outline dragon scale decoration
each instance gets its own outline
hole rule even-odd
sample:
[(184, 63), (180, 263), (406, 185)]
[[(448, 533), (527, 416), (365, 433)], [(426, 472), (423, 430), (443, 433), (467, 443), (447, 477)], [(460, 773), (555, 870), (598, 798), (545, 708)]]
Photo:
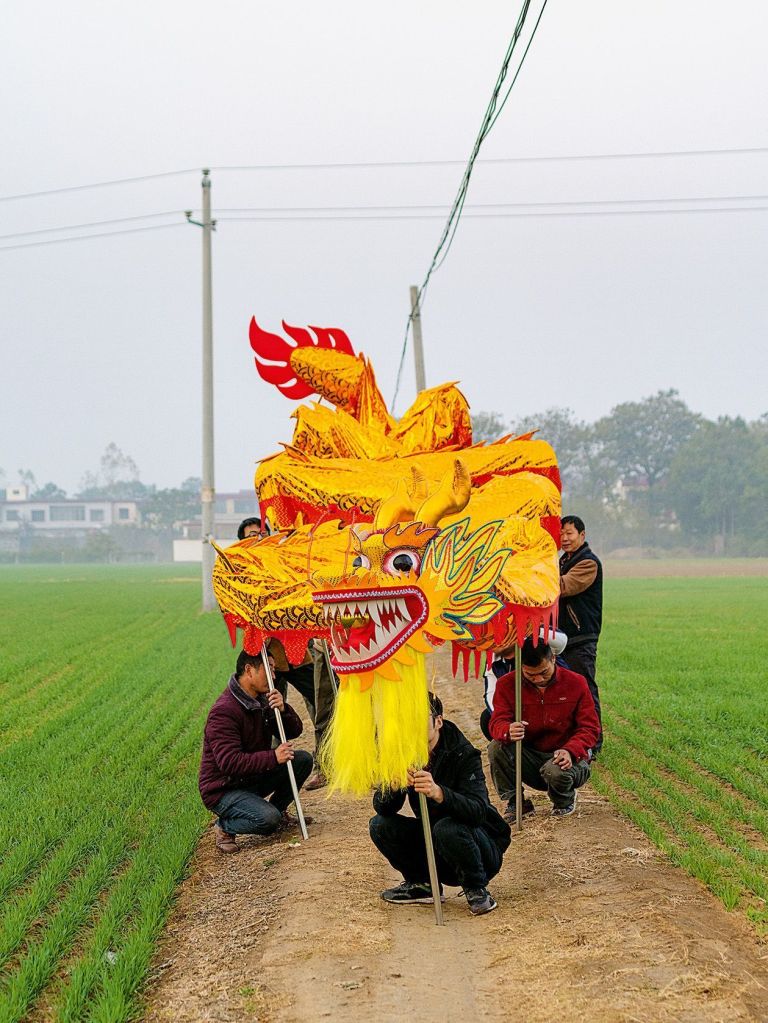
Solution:
[(213, 576), (215, 592), (234, 644), (241, 628), (245, 650), (258, 651), (264, 641), (279, 640), (292, 664), (301, 662), (310, 639), (328, 642), (341, 689), (321, 757), (333, 789), (362, 795), (372, 786), (403, 787), (409, 768), (426, 763), (428, 706), (425, 655), (446, 642), (452, 643), (454, 670), (479, 673), (490, 650), (508, 647), (555, 625), (559, 586), (557, 559), (561, 484), (553, 449), (530, 435), (473, 445), (468, 403), (453, 382), (423, 391), (399, 422), (390, 415), (366, 357), (355, 354), (346, 333), (336, 328), (298, 328), (282, 323), (287, 338), (263, 331), (253, 319), (249, 332), (259, 374), (291, 399), (316, 395), (330, 404), (299, 405), (291, 444), (260, 463), (254, 479), (262, 511), (274, 532), (270, 537), (246, 539), (219, 553)]

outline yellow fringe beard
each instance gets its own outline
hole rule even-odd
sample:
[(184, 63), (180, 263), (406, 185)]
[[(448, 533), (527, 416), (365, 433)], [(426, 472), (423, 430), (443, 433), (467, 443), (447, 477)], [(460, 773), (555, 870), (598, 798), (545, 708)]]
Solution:
[(335, 791), (363, 797), (373, 788), (400, 789), (408, 785), (408, 770), (422, 768), (428, 761), (428, 727), (430, 712), (424, 654), (410, 650), (414, 663), (406, 664), (394, 657), (388, 663), (388, 667), (395, 666), (398, 678), (390, 679), (376, 673), (373, 683), (365, 688), (358, 675), (350, 674), (344, 678), (337, 698), (335, 710), (320, 752), (320, 765), (329, 781), (328, 795)]

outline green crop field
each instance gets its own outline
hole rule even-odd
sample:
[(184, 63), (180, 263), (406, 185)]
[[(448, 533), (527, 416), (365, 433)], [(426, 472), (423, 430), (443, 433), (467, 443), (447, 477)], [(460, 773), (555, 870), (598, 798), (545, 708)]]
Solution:
[(111, 1021), (129, 1019), (172, 900), (207, 817), (195, 790), (201, 730), (208, 706), (231, 670), (232, 654), (219, 616), (199, 617), (199, 572), (176, 566), (127, 568), (45, 566), (0, 570), (0, 778), (0, 1022), (26, 1020), (41, 997), (49, 1019)]
[[(112, 1023), (136, 1017), (153, 950), (207, 816), (195, 790), (201, 731), (206, 711), (231, 670), (232, 654), (219, 616), (199, 616), (198, 568), (44, 566), (0, 569), (0, 1022), (44, 1019)], [(768, 746), (765, 678), (768, 589), (761, 578), (613, 579), (607, 587), (607, 622), (598, 663), (609, 739), (593, 778), (596, 785), (681, 867), (708, 885), (728, 907), (746, 913), (759, 930), (768, 924)]]
[(677, 864), (707, 885), (729, 909), (743, 910), (761, 934), (768, 933), (768, 635), (768, 586), (764, 578), (659, 578), (612, 580), (606, 589), (607, 622), (600, 647), (598, 678), (605, 707), (606, 747), (592, 778), (596, 787), (627, 815)]

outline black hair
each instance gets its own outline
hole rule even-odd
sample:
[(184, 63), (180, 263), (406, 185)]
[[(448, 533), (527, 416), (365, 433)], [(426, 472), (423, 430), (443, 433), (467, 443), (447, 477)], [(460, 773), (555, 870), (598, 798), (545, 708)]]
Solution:
[(521, 651), (522, 664), (528, 667), (535, 667), (545, 660), (551, 660), (554, 655), (549, 645), (540, 640), (535, 647), (531, 636), (524, 641)]
[(568, 515), (561, 518), (561, 527), (571, 523), (576, 529), (578, 533), (586, 533), (585, 523), (579, 516), (573, 515)]
[(243, 520), (240, 524), (237, 531), (237, 536), (238, 540), (243, 540), (245, 537), (245, 529), (249, 526), (256, 525), (261, 532), (262, 523), (260, 518), (256, 517), (250, 517)]
[(436, 694), (429, 692), (428, 697), (429, 698), (430, 712), (433, 719), (443, 715), (443, 706), (441, 700)]
[(239, 679), (244, 673), (248, 664), (252, 665), (258, 669), (263, 663), (262, 655), (261, 651), (254, 654), (249, 653), (243, 650), (239, 653), (236, 664), (235, 673)]

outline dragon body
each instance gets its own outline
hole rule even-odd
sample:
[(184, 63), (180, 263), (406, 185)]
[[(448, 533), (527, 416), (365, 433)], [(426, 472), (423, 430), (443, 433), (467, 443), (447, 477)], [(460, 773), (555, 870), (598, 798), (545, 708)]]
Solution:
[(336, 329), (283, 327), (291, 341), (261, 330), (253, 320), (250, 334), (259, 373), (291, 398), (317, 395), (330, 403), (299, 406), (291, 444), (259, 464), (255, 481), (262, 510), (276, 533), (270, 537), (242, 541), (223, 552), (214, 569), (214, 589), (234, 642), (238, 627), (244, 630), (244, 648), (256, 651), (268, 639), (280, 639), (290, 660), (298, 664), (311, 637), (328, 642), (342, 688), (324, 757), (335, 787), (361, 793), (374, 784), (402, 786), (409, 767), (426, 761), (427, 688), (424, 655), (449, 641), (467, 676), (472, 659), (477, 672), (487, 651), (511, 645), (554, 625), (559, 589), (556, 537), (559, 531), (560, 491), (556, 459), (550, 445), (527, 436), (473, 445), (468, 404), (452, 382), (423, 392), (398, 422), (390, 415), (365, 356), (355, 355), (346, 334)]

